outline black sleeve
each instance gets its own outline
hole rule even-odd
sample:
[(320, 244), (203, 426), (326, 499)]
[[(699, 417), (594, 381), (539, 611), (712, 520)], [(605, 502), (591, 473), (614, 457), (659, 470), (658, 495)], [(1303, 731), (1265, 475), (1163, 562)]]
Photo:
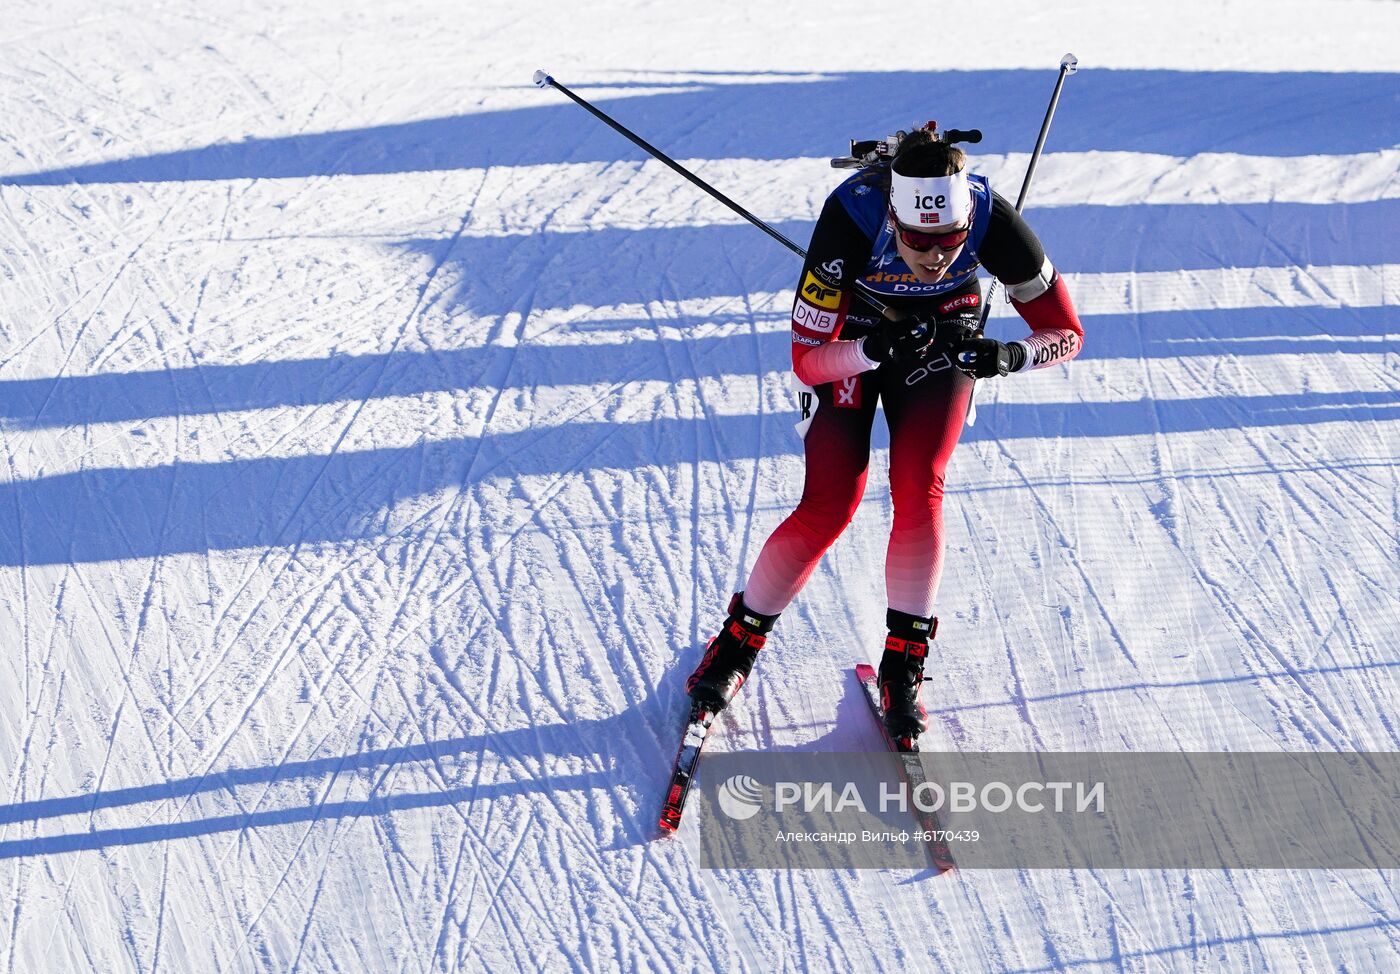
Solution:
[(1045, 259), (1045, 252), (1039, 239), (1012, 205), (994, 191), (989, 225), (977, 254), (982, 265), (1003, 284), (1014, 285), (1027, 281), (1039, 274)]
[(803, 282), (810, 272), (821, 282), (844, 293), (850, 292), (869, 260), (872, 242), (857, 226), (843, 204), (834, 195), (827, 198), (812, 234), (803, 268)]
[(845, 331), (855, 285), (869, 261), (872, 243), (860, 230), (842, 203), (833, 196), (828, 198), (815, 226), (795, 295), (792, 313), (793, 339), (799, 344), (814, 345), (840, 337), (852, 338)]

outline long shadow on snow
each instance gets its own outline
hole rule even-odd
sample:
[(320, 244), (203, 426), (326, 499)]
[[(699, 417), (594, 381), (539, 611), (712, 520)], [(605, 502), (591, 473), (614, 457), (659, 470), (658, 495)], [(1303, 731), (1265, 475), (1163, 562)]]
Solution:
[[(77, 563), (251, 547), (286, 546), (383, 537), (397, 502), (447, 488), (469, 486), (494, 477), (512, 481), (524, 475), (557, 475), (598, 468), (622, 469), (738, 461), (799, 451), (800, 442), (789, 426), (793, 414), (713, 416), (702, 419), (656, 419), (642, 423), (592, 422), (399, 447), (287, 458), (263, 458), (142, 468), (103, 468), (0, 484), (0, 565), (24, 565)], [(1361, 422), (1400, 418), (1400, 392), (1379, 391), (1178, 400), (1057, 404), (986, 403), (978, 424), (963, 434), (966, 441), (1174, 433), (1343, 421)], [(874, 446), (888, 445), (884, 425), (877, 422)]]
[[(548, 346), (530, 344), (360, 355), (79, 376), (64, 376), (0, 381), (0, 419), (11, 428), (44, 428), (359, 401), (366, 398), (408, 397), (492, 385), (492, 377), (505, 376), (510, 387), (697, 379), (704, 376), (755, 374), (789, 368), (790, 345), (787, 308), (780, 312), (677, 316), (654, 320), (612, 319), (596, 323), (613, 330), (651, 330), (659, 324), (684, 331), (720, 324), (746, 326), (762, 320), (771, 330), (676, 340), (643, 338), (621, 344)], [(1380, 354), (1386, 350), (1385, 337), (1395, 336), (1394, 307), (1355, 308), (1259, 308), (1084, 316), (1086, 343), (1082, 359), (1143, 359), (1337, 353)], [(991, 322), (990, 333), (1003, 338), (1018, 337), (1024, 327), (1019, 320)], [(587, 333), (587, 322), (568, 325), (572, 332)]]
[[(444, 266), (463, 282), (451, 298), (477, 315), (495, 315), (534, 309), (672, 302), (795, 288), (801, 267), (796, 257), (747, 224), (731, 225), (549, 232), (512, 236), (410, 239), (394, 245)], [(1056, 266), (1070, 273), (1139, 273), (1262, 267), (1279, 268), (1400, 263), (1400, 237), (1391, 229), (1400, 223), (1400, 199), (1351, 204), (1143, 205), (1052, 207), (1027, 214)], [(812, 225), (798, 220), (776, 224), (785, 235), (806, 244)], [(1185, 294), (1182, 304), (1202, 305), (1201, 299)]]
[[(533, 309), (640, 305), (788, 290), (796, 286), (801, 266), (796, 257), (747, 224), (731, 225), (549, 232), (512, 236), (410, 239), (394, 245), (443, 265), (463, 282), (451, 298), (477, 315), (524, 313)], [(1351, 204), (1296, 204), (1075, 206), (1038, 209), (1027, 216), (1057, 267), (1072, 273), (1132, 273), (1260, 267), (1283, 268), (1400, 263), (1400, 237), (1391, 231), (1400, 221), (1400, 199)], [(811, 233), (810, 223), (789, 220), (776, 225), (786, 235), (805, 244)], [(1199, 297), (1183, 294), (1183, 304), (1205, 304)]]
[[(525, 796), (537, 805), (557, 794), (601, 792), (610, 803), (609, 816), (617, 820), (610, 844), (599, 848), (616, 849), (638, 845), (658, 836), (657, 820), (671, 755), (684, 713), (682, 683), (685, 673), (700, 659), (698, 648), (669, 668), (652, 692), (626, 711), (601, 719), (571, 719), (566, 723), (454, 738), (249, 768), (234, 768), (147, 785), (0, 806), (0, 827), (152, 803), (184, 801), (179, 811), (201, 796), (224, 798), (241, 810), (179, 822), (100, 829), (0, 842), (0, 860), (151, 843), (300, 823), (386, 815), (401, 811), (471, 804)], [(269, 787), (300, 781), (323, 781), (365, 771), (366, 783), (399, 779), (377, 772), (410, 764), (432, 764), (443, 777), (456, 773), (459, 779), (471, 779), (484, 755), (510, 762), (522, 772), (517, 780), (485, 784), (476, 782), (419, 793), (372, 795), (368, 798), (242, 812), (237, 789), (258, 785), (258, 802), (269, 801)], [(604, 770), (562, 775), (545, 772), (546, 761), (575, 758)]]
[[(140, 844), (295, 823), (359, 817), (550, 792), (601, 790), (613, 796), (627, 789), (637, 793), (638, 817), (628, 817), (621, 827), (624, 836), (611, 849), (644, 841), (652, 835), (650, 818), (663, 787), (664, 766), (649, 778), (640, 777), (629, 756), (613, 753), (618, 741), (633, 740), (639, 720), (652, 729), (679, 724), (679, 684), (685, 665), (672, 666), (657, 692), (630, 710), (608, 718), (456, 738), (251, 768), (235, 768), (147, 785), (0, 805), (0, 826), (34, 822), (156, 802), (177, 801), (203, 795), (226, 796), (235, 801), (238, 788), (327, 778), (415, 763), (453, 763), (486, 753), (524, 754), (535, 760), (587, 757), (609, 765), (607, 770), (573, 775), (541, 775), (499, 784), (474, 784), (430, 792), (375, 796), (363, 799), (213, 816), (181, 822), (96, 830), (0, 842), (0, 860)], [(1400, 662), (1387, 661), (1210, 678), (1194, 681), (1126, 684), (1077, 692), (1095, 694), (1280, 680), (1400, 667)], [(783, 750), (847, 751), (880, 745), (872, 722), (849, 713), (865, 708), (853, 683), (842, 699), (840, 716), (827, 737)], [(930, 711), (936, 714), (986, 707), (1017, 706), (1023, 701), (1007, 700)], [(1029, 699), (1035, 701), (1074, 696), (1071, 692)], [(626, 809), (628, 803), (618, 803), (613, 810)], [(579, 747), (580, 740), (597, 745)]]
[[(875, 138), (933, 115), (947, 127), (980, 127), (987, 137), (979, 149), (991, 153), (1027, 150), (1037, 130), (1054, 70), (1047, 69), (925, 72), (854, 72), (824, 75), (820, 80), (761, 80), (754, 83), (697, 84), (692, 89), (597, 99), (601, 107), (678, 158), (782, 158), (837, 155), (851, 138)], [(1184, 156), (1207, 151), (1270, 155), (1368, 152), (1400, 143), (1400, 86), (1390, 73), (1266, 73), (1099, 69), (1080, 72), (1056, 115), (1054, 150), (1122, 150)], [(243, 141), (34, 173), (0, 176), (0, 182), (17, 185), (297, 177), (411, 172), (493, 166), (640, 159), (638, 150), (553, 92), (539, 92), (536, 106), (348, 130)]]
[[(264, 362), (0, 381), (0, 418), (10, 428), (47, 428), (175, 416), (201, 416), (235, 410), (276, 409), (476, 388), (504, 375), (512, 389), (566, 383), (676, 381), (676, 359), (695, 370), (678, 378), (774, 371), (787, 369), (791, 345), (785, 311), (698, 317), (683, 315), (658, 320), (614, 319), (598, 323), (613, 329), (651, 329), (660, 323), (680, 331), (715, 325), (747, 325), (760, 319), (781, 330), (673, 339), (644, 339), (602, 346), (493, 346)], [(1086, 340), (1082, 362), (1099, 358), (1167, 358), (1336, 353), (1379, 354), (1386, 350), (1386, 327), (1393, 327), (1394, 308), (1253, 308), (1084, 316)], [(991, 322), (990, 333), (1008, 340), (1024, 329), (1019, 319)], [(572, 325), (573, 332), (587, 332), (586, 325)]]

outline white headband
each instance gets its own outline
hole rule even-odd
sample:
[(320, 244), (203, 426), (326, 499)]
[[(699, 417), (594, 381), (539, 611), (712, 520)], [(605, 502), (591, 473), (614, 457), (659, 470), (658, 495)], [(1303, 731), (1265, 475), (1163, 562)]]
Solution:
[(890, 202), (899, 223), (912, 228), (921, 228), (952, 225), (970, 216), (973, 204), (966, 172), (958, 172), (948, 176), (928, 177), (910, 177), (894, 172), (891, 176)]

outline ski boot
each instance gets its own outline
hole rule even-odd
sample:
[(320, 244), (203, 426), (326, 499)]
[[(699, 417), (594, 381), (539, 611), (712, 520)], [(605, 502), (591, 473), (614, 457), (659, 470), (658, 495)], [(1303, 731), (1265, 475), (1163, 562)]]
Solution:
[(925, 618), (891, 609), (887, 613), (888, 634), (878, 671), (878, 680), (885, 726), (890, 737), (900, 750), (914, 750), (917, 737), (928, 727), (927, 713), (919, 698), (929, 643), (934, 637), (937, 627), (937, 618)]
[(698, 668), (687, 679), (686, 688), (695, 709), (715, 714), (722, 710), (739, 690), (751, 671), (758, 652), (763, 646), (778, 616), (756, 613), (744, 606), (741, 592), (734, 595), (729, 605), (729, 615), (720, 633), (712, 639)]

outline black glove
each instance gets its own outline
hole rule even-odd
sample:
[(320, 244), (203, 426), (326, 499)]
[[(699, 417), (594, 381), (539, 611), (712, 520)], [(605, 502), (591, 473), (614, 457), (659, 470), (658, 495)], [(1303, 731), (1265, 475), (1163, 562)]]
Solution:
[(985, 378), (1005, 375), (1020, 368), (1025, 362), (1025, 347), (1019, 343), (1006, 344), (989, 337), (968, 338), (954, 344), (952, 348), (954, 364), (963, 372), (975, 378)]
[(907, 316), (896, 319), (882, 318), (879, 331), (863, 339), (862, 350), (866, 357), (878, 363), (895, 362), (913, 362), (922, 357), (932, 342), (934, 329), (930, 323), (912, 316)]

